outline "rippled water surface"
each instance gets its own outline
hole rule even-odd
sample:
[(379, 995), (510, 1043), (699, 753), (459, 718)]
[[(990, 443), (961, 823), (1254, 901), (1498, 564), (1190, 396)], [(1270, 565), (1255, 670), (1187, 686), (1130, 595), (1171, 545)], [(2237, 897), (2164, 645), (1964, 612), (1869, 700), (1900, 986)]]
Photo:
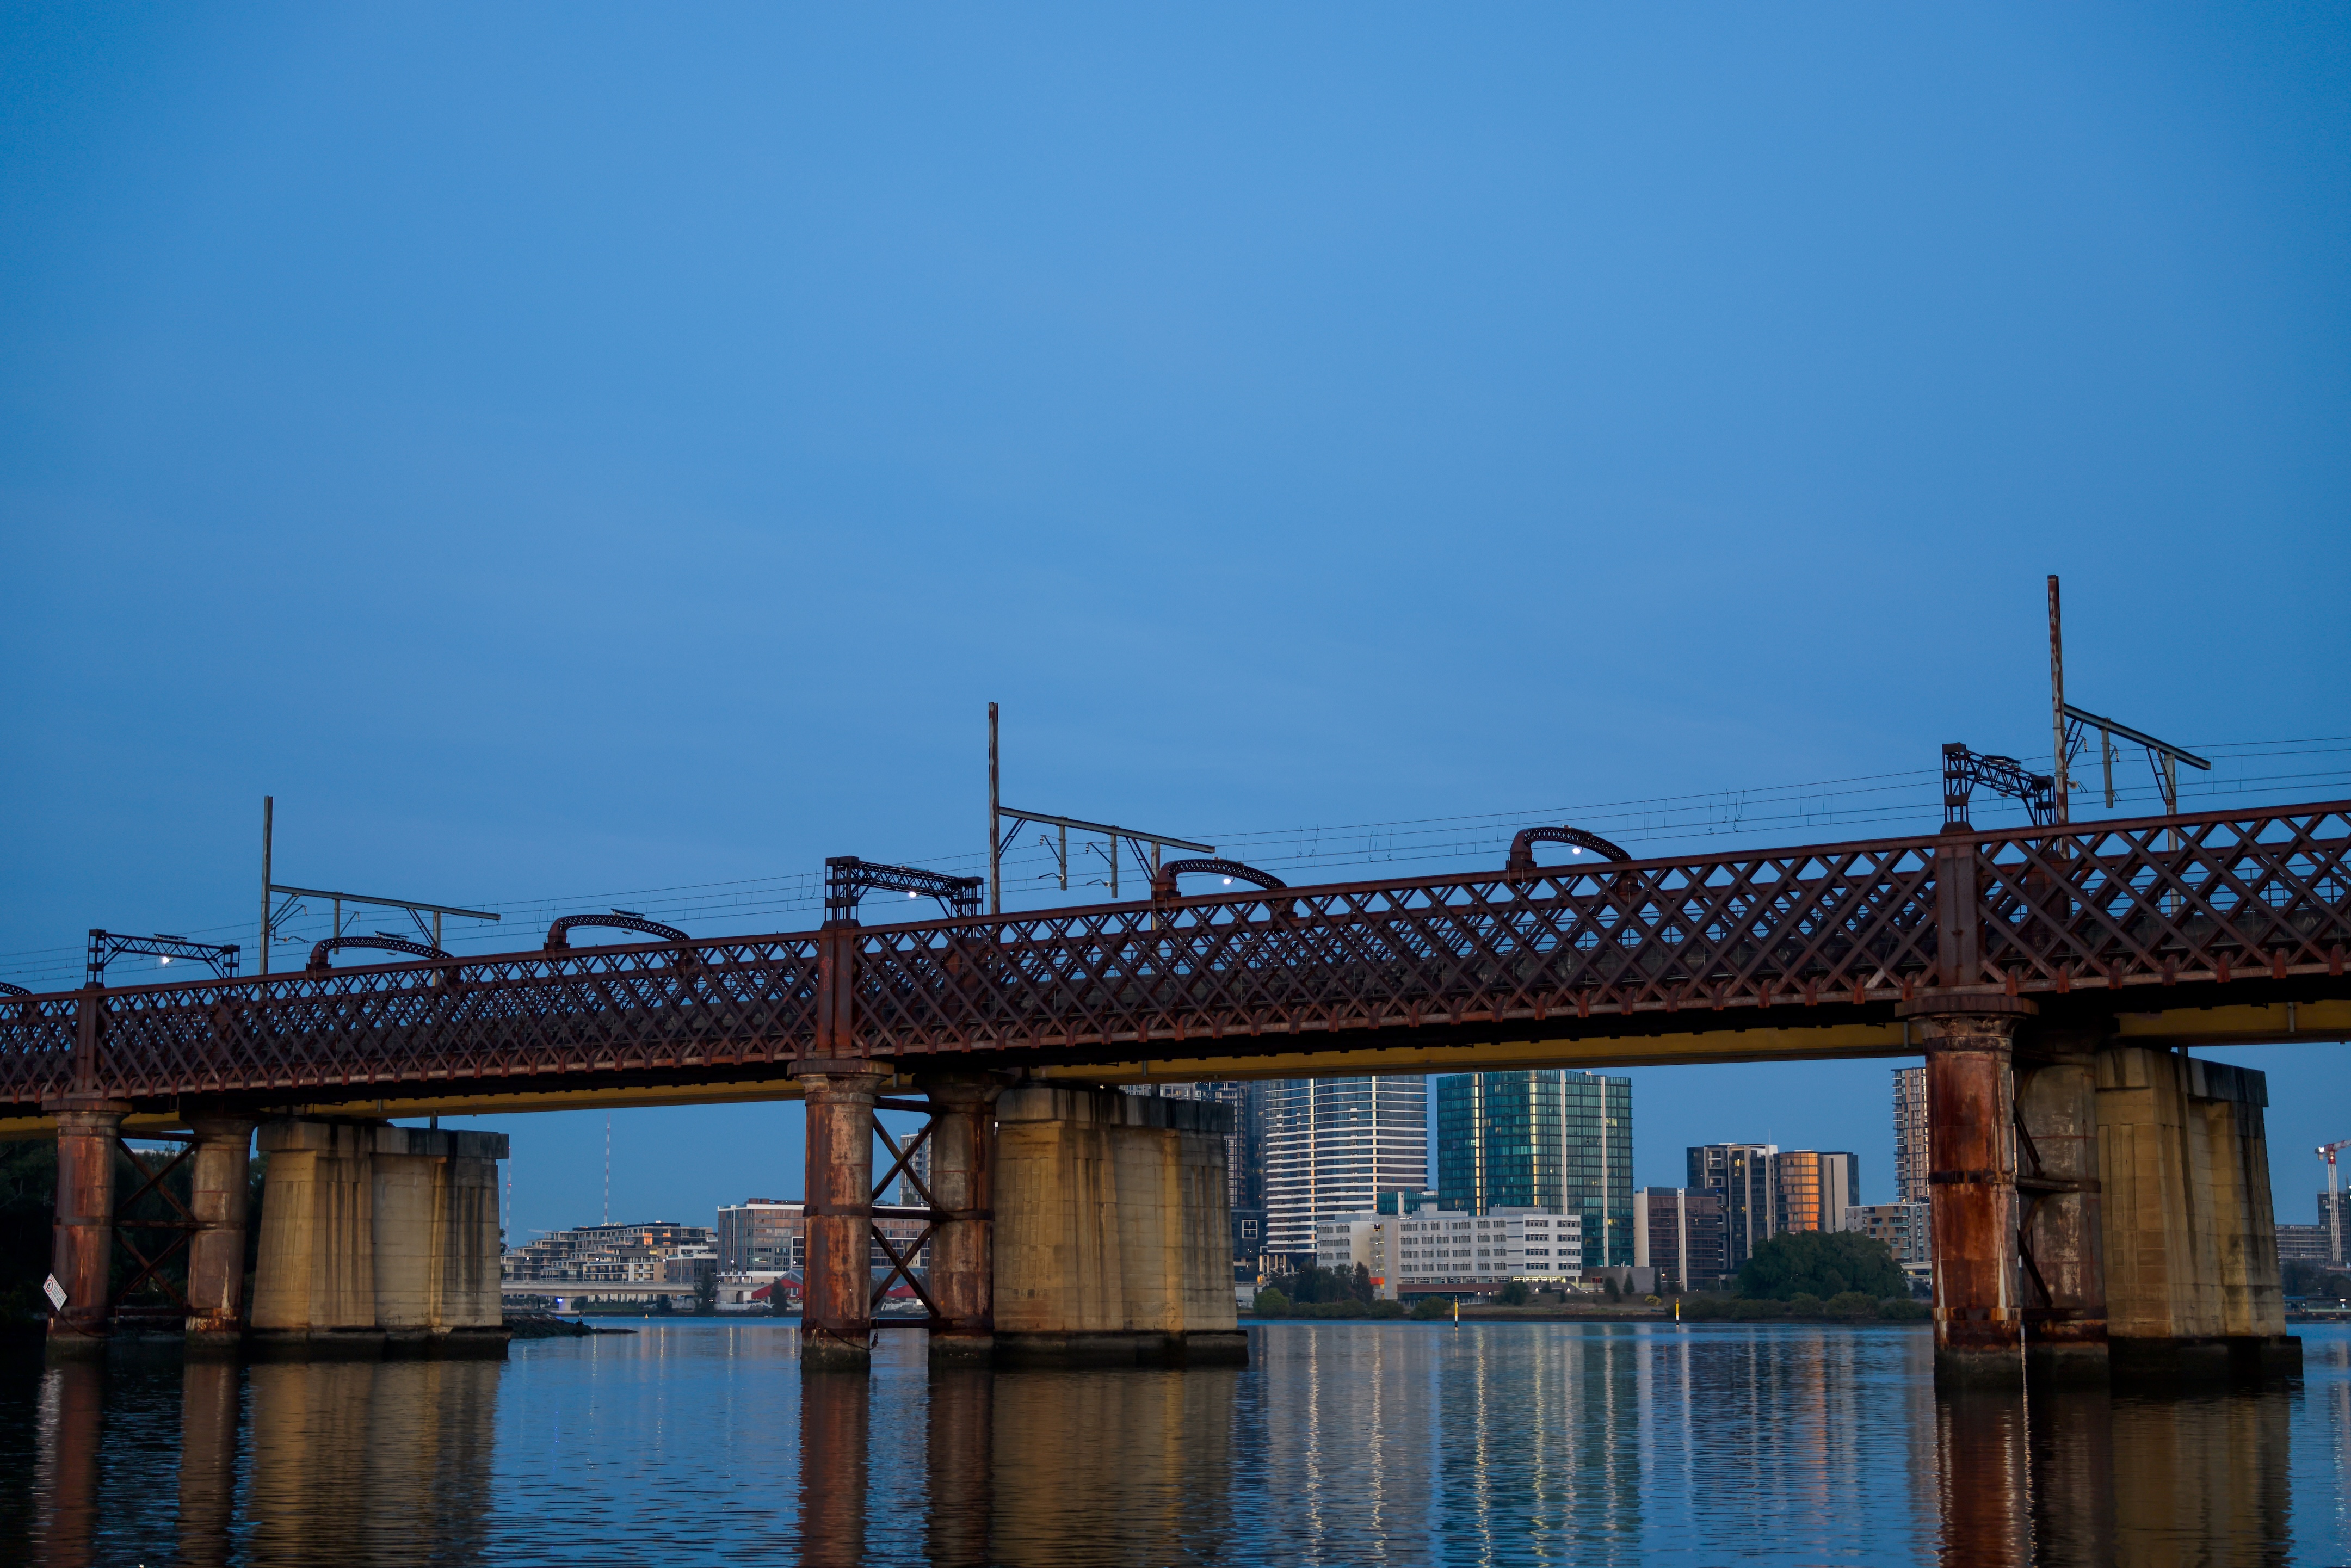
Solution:
[(37, 1354), (0, 1364), (0, 1562), (147, 1564), (855, 1563), (2340, 1563), (2350, 1561), (2351, 1335), (2306, 1329), (2304, 1380), (2280, 1389), (2186, 1399), (2081, 1396), (1938, 1402), (1923, 1330), (1699, 1325), (1281, 1324), (1253, 1329), (1248, 1369), (930, 1375), (919, 1333), (885, 1334), (872, 1376), (800, 1376), (789, 1323), (680, 1321), (624, 1336), (518, 1343), (507, 1362), (183, 1366), (173, 1351), (120, 1345), (108, 1364), (43, 1367)]

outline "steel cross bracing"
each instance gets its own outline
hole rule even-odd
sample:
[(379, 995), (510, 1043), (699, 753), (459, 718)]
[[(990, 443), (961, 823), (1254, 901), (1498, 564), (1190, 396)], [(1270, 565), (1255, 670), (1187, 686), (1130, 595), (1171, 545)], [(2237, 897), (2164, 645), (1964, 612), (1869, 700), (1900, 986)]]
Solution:
[(2256, 1000), (2264, 983), (2338, 994), (2351, 932), (2351, 802), (1871, 841), (1722, 855), (1270, 890), (763, 937), (639, 944), (0, 998), (0, 1103), (30, 1107), (71, 1091), (152, 1103), (207, 1093), (296, 1102), (360, 1088), (445, 1094), (501, 1088), (715, 1082), (810, 1058), (993, 1055), (999, 1065), (1128, 1061), (1174, 1046), (1221, 1040), (1224, 1053), (1715, 1029), (1730, 1022), (1802, 1023), (1781, 1009), (1891, 1019), (1895, 1003), (1937, 984), (2080, 998), (2112, 1009)]

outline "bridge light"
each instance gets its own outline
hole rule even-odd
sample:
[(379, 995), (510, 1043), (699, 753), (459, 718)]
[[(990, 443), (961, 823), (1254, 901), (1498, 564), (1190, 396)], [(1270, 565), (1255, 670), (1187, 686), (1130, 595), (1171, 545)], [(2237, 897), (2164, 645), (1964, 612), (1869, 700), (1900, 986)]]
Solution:
[(1223, 882), (1224, 885), (1230, 885), (1232, 878), (1228, 877), (1224, 877)]
[(159, 956), (159, 965), (168, 965), (172, 960), (168, 956)]

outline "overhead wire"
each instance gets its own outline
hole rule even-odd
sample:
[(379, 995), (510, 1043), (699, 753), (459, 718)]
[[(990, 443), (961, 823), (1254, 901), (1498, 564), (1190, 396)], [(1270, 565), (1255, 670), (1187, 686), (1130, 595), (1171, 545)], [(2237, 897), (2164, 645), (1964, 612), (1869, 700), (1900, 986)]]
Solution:
[[(1569, 821), (1628, 846), (1751, 841), (1814, 827), (1897, 826), (1935, 821), (1940, 810), (1940, 770), (1928, 768), (1792, 784), (1442, 817), (1201, 833), (1223, 855), (1276, 873), (1400, 866), (1498, 857), (1519, 828)], [(785, 929), (773, 920), (823, 905), (823, 873), (797, 872), (599, 893), (471, 902), (468, 906), (502, 915), (499, 923), (444, 921), (443, 945), (449, 952), (513, 952), (534, 945), (517, 936), (564, 915), (622, 907), (702, 936), (747, 935)], [(2178, 787), (2182, 808), (2253, 792), (2351, 784), (2351, 736), (2205, 744), (2198, 747), (2217, 765), (2210, 774), (2184, 774)], [(0, 967), (34, 990), (53, 990), (81, 980), (85, 947), (79, 945), (0, 952)], [(1003, 858), (1007, 902), (1037, 906), (1058, 880), (1058, 857), (1041, 845), (1017, 849)], [(2126, 816), (2160, 810), (2161, 792), (2145, 768), (2126, 785), (2117, 758), (2116, 810)], [(303, 954), (327, 930), (327, 916), (298, 899), (277, 946)], [(908, 859), (904, 863), (953, 873), (984, 871), (987, 855), (969, 852)], [(2103, 782), (2085, 756), (2074, 771), (2076, 807), (2103, 803)], [(2246, 773), (2241, 764), (2305, 757), (2341, 758), (2344, 766)], [(1987, 799), (1978, 812), (1989, 826), (2024, 813), (2017, 802)], [(181, 928), (195, 938), (252, 930), (249, 920)], [(1131, 872), (1138, 894), (1146, 882), (1141, 867), (1122, 867), (1122, 896)], [(1089, 877), (1070, 889), (1106, 887), (1106, 877)], [(2026, 763), (2045, 767), (2052, 758), (2031, 757)], [(2221, 778), (2223, 762), (2241, 765)]]

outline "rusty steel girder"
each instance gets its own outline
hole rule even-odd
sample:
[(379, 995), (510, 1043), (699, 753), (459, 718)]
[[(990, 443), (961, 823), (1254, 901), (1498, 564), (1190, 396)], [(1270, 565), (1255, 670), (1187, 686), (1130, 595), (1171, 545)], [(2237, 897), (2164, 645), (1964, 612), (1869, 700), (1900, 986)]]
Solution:
[(1270, 1051), (1512, 1027), (1559, 1036), (1704, 1012), (1755, 1020), (1778, 1009), (1844, 1008), (1883, 1019), (1926, 987), (1982, 988), (2018, 996), (2083, 997), (2116, 1009), (2143, 988), (2161, 988), (2165, 1006), (2212, 1005), (2249, 982), (2339, 982), (2351, 945), (2351, 801), (1767, 851), (1243, 892), (781, 936), (636, 945), (364, 967), (314, 973), (0, 998), (0, 1103), (30, 1108), (69, 1092), (162, 1103), (191, 1095), (315, 1098), (319, 1092), (698, 1082), (813, 1058), (1029, 1055), (1117, 1061), (1170, 1043), (1264, 1039)]

